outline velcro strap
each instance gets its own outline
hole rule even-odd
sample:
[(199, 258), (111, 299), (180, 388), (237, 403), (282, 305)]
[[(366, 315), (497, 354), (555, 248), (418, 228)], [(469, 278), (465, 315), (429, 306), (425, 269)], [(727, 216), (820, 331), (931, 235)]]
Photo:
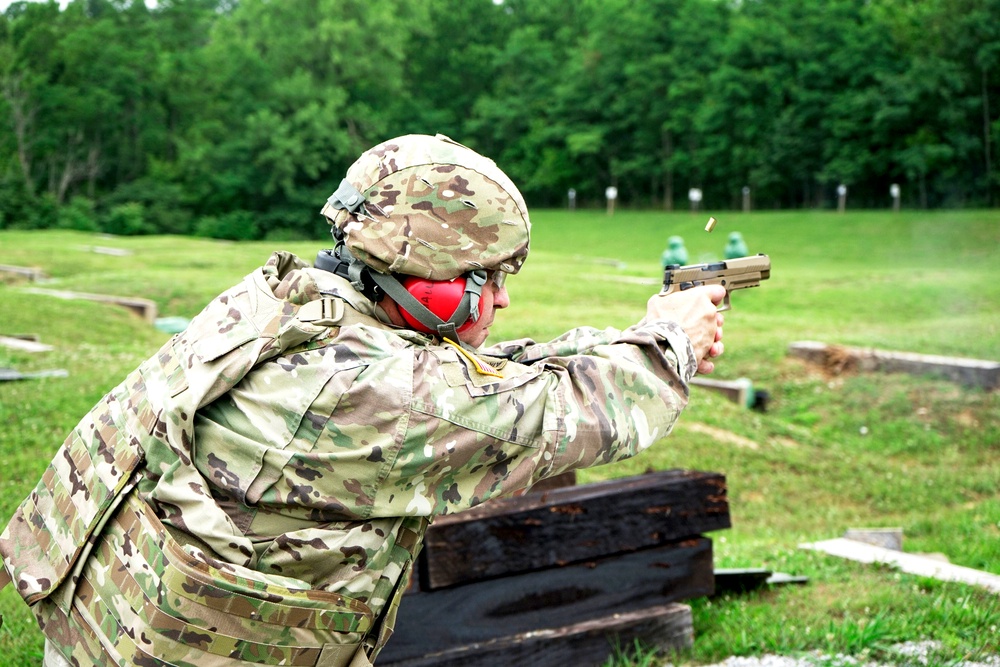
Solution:
[(345, 177), (341, 182), (337, 190), (328, 198), (327, 203), (324, 209), (331, 208), (338, 210), (346, 210), (354, 214), (361, 209), (365, 202), (364, 194), (360, 193)]
[(371, 667), (371, 662), (368, 661), (364, 646), (360, 646), (356, 644), (325, 644), (316, 663), (316, 667), (353, 667), (361, 665)]

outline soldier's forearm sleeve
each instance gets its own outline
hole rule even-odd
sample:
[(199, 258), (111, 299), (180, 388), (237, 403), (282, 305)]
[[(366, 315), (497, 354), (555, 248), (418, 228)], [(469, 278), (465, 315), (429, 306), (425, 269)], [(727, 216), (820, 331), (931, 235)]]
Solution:
[(669, 434), (687, 402), (688, 394), (687, 384), (696, 367), (693, 350), (688, 339), (676, 324), (654, 321), (630, 328), (609, 343), (593, 346), (586, 355), (551, 358), (545, 362), (556, 376), (560, 367), (564, 375), (552, 387), (551, 405), (564, 405), (564, 429), (548, 454), (551, 463), (539, 472), (541, 476), (549, 476), (567, 470), (603, 464), (632, 456)]

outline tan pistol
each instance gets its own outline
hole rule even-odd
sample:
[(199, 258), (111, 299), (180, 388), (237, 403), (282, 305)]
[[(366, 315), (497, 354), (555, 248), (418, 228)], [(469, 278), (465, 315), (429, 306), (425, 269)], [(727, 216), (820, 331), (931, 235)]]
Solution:
[(717, 262), (681, 266), (677, 264), (665, 266), (662, 294), (668, 294), (704, 285), (721, 285), (727, 290), (719, 312), (731, 309), (730, 299), (731, 291), (759, 286), (761, 281), (768, 279), (770, 275), (770, 257), (764, 253), (751, 256), (729, 259)]

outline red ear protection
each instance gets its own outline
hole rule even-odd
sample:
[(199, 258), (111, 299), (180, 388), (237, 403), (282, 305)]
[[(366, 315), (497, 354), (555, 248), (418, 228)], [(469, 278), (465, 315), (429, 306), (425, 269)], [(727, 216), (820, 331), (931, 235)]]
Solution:
[[(434, 281), (414, 276), (407, 276), (400, 281), (403, 287), (429, 310), (442, 320), (447, 322), (454, 313), (461, 302), (465, 292), (466, 281), (464, 277), (460, 277), (445, 281)], [(425, 333), (435, 333), (430, 329), (420, 322), (400, 306), (399, 311), (406, 322), (412, 329)], [(471, 316), (468, 320), (457, 328), (457, 332), (462, 332), (472, 326), (475, 321)], [(482, 316), (483, 301), (479, 300), (479, 316)]]

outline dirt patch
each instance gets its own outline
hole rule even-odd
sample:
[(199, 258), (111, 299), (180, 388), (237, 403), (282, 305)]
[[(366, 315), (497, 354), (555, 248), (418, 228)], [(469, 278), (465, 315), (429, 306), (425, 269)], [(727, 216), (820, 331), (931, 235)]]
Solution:
[(826, 350), (821, 365), (824, 371), (829, 374), (836, 376), (845, 373), (857, 371), (858, 367), (858, 359), (848, 348), (841, 346), (829, 346)]
[(967, 428), (979, 428), (979, 422), (974, 413), (971, 410), (967, 409), (956, 414), (954, 419), (960, 425)]

